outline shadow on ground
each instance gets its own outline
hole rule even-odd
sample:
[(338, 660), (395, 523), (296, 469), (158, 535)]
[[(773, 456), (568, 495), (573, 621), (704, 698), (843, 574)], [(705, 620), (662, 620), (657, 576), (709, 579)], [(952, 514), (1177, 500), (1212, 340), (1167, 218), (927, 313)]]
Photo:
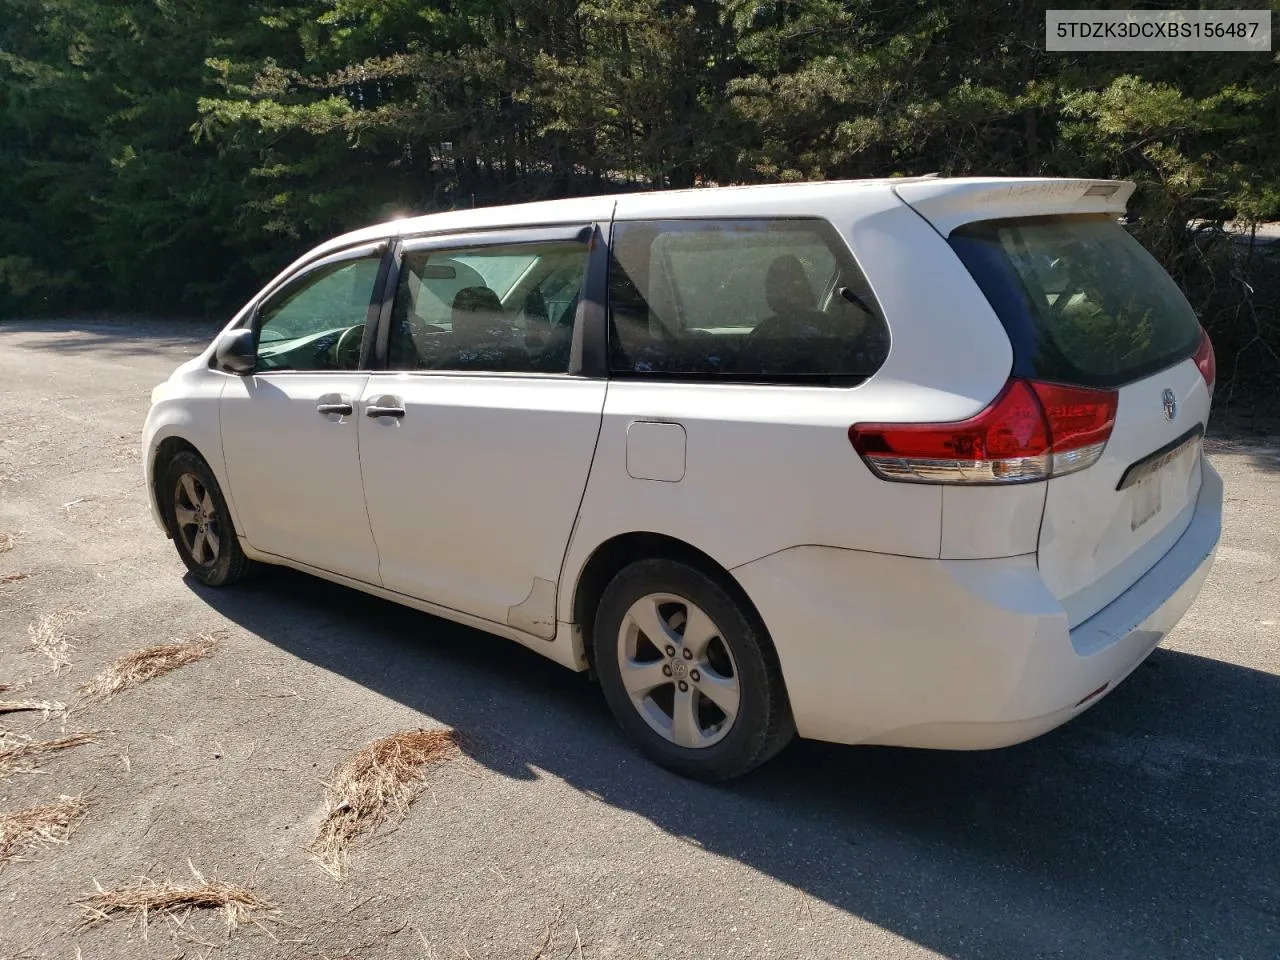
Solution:
[(7, 320), (0, 323), (0, 334), (23, 334), (19, 348), (37, 352), (93, 354), (116, 358), (143, 356), (170, 356), (175, 350), (196, 356), (231, 318), (227, 317), (210, 320), (28, 320)]
[(752, 867), (950, 958), (1072, 956), (1143, 957), (1208, 956), (1275, 957), (1280, 955), (1280, 677), (1182, 653), (1160, 650), (1116, 693), (1070, 726), (1031, 743), (999, 752), (960, 754), (798, 743), (749, 778), (716, 787), (681, 781), (640, 759), (616, 729), (593, 684), (516, 645), (283, 569), (231, 591), (198, 591), (213, 608), (280, 648), (465, 732), (476, 761), (504, 776), (530, 780), (544, 770), (602, 801), (640, 815), (664, 830)]
[(1260, 438), (1234, 438), (1210, 437), (1204, 440), (1206, 453), (1219, 457), (1228, 456), (1245, 457), (1255, 469), (1271, 473), (1280, 472), (1280, 445), (1276, 445), (1276, 437), (1280, 435), (1280, 428), (1276, 433)]

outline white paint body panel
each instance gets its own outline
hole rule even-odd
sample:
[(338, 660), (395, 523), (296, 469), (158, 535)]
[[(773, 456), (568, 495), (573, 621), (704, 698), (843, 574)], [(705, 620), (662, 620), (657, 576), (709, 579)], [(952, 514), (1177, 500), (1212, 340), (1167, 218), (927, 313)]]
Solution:
[[(1200, 488), (1200, 455), (1198, 449), (1163, 467), (1151, 481), (1159, 490), (1149, 490), (1145, 484), (1118, 491), (1117, 486), (1127, 468), (1208, 419), (1210, 402), (1207, 386), (1194, 362), (1188, 359), (1174, 367), (1121, 388), (1114, 429), (1100, 460), (1087, 470), (1049, 480), (1039, 551), (1040, 574), (1064, 607), (1073, 626), (1094, 614), (1157, 563), (1191, 522), (1191, 509)], [(1158, 511), (1134, 530), (1132, 526), (1142, 495), (1158, 497)], [(1174, 390), (1179, 410), (1173, 422), (1164, 419), (1161, 393), (1167, 388)]]
[[(370, 377), (360, 407), (388, 396), (400, 400), (406, 411), (402, 420), (359, 416), (360, 452), (369, 515), (381, 562), (381, 583), (388, 589), (496, 623), (510, 623), (510, 609), (542, 595), (534, 590), (534, 578), (556, 583), (591, 465), (606, 391), (606, 382), (564, 377), (498, 377), (419, 374), (376, 374)], [(544, 609), (529, 612), (553, 634), (556, 615), (553, 592), (548, 592)]]
[[(1055, 212), (1121, 212), (1133, 185), (1120, 183), (1107, 197), (1085, 196), (1098, 181), (1018, 181), (979, 179), (825, 183), (625, 195), (466, 211), (396, 221), (336, 238), (294, 262), (260, 296), (318, 257), (370, 240), (497, 227), (689, 217), (823, 217), (853, 251), (891, 328), (891, 350), (879, 372), (855, 388), (555, 377), (385, 373), (237, 378), (209, 369), (212, 346), (159, 389), (144, 436), (149, 481), (158, 445), (169, 436), (186, 439), (203, 454), (219, 479), (250, 557), (284, 564), (510, 638), (576, 670), (587, 666), (573, 600), (584, 568), (599, 548), (615, 537), (642, 531), (674, 537), (710, 556), (747, 592), (777, 648), (800, 734), (828, 740), (960, 748), (1004, 745), (1044, 732), (1084, 708), (1078, 701), (1104, 683), (1109, 690), (1153, 648), (1193, 601), (1211, 561), (1220, 526), (1221, 482), (1200, 460), (1169, 480), (1167, 508), (1139, 531), (1117, 532), (1128, 505), (1113, 489), (1120, 471), (1208, 413), (1209, 394), (1192, 362), (1122, 390), (1117, 427), (1100, 462), (1077, 474), (1023, 486), (966, 488), (880, 481), (847, 440), (854, 422), (961, 421), (985, 408), (1009, 377), (1013, 352), (1001, 323), (942, 235), (969, 219)], [(1143, 412), (1166, 385), (1176, 391), (1184, 414), (1166, 430)], [(353, 396), (350, 418), (321, 417), (314, 402), (331, 391)], [(404, 402), (403, 420), (365, 418), (364, 406), (387, 396)]]
[(223, 455), (218, 409), (220, 398), (229, 377), (209, 371), (205, 358), (197, 357), (181, 365), (166, 382), (156, 387), (152, 395), (152, 403), (144, 427), (142, 444), (145, 486), (148, 492), (152, 516), (161, 529), (165, 529), (163, 518), (156, 499), (154, 485), (160, 466), (156, 460), (157, 451), (165, 440), (178, 439), (191, 444), (207, 462), (223, 490), (235, 527), (240, 528), (238, 512), (228, 482)]
[(942, 488), (943, 504), (943, 525), (940, 555), (942, 559), (984, 559), (1017, 556), (1036, 552), (1046, 496), (1046, 484), (1034, 483), (1001, 487), (979, 486), (947, 486)]
[(336, 394), (353, 403), (363, 392), (368, 373), (284, 373), (229, 378), (221, 396), (220, 413), (226, 474), (237, 499), (238, 533), (257, 550), (377, 584), (378, 558), (365, 507), (355, 416), (321, 415), (315, 408), (320, 399)]
[(957, 749), (993, 748), (1018, 742), (1050, 730), (1097, 701), (1078, 702), (1106, 683), (1108, 693), (1153, 650), (1194, 601), (1212, 562), (1221, 528), (1222, 483), (1208, 463), (1189, 527), (1157, 564), (1106, 608), (1071, 630), (1065, 611), (1038, 574), (1034, 555), (994, 560), (945, 561), (895, 557), (821, 547), (796, 547), (733, 571), (755, 603), (775, 640), (800, 735), (830, 741)]

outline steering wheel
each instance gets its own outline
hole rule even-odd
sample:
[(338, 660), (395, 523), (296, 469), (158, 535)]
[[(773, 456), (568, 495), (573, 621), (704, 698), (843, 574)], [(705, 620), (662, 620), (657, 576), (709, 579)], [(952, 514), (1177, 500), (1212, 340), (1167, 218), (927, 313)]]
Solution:
[(331, 356), (336, 368), (342, 370), (353, 370), (359, 368), (361, 349), (365, 324), (361, 323), (346, 329), (339, 337), (331, 351)]

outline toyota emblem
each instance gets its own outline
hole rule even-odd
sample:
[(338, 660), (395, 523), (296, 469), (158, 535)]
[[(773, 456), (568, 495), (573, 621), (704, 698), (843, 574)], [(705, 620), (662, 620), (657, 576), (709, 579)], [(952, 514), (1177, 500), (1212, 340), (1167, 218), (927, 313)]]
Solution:
[(1165, 388), (1162, 395), (1162, 404), (1164, 416), (1167, 421), (1171, 422), (1176, 418), (1177, 412), (1177, 400), (1173, 391), (1169, 388)]

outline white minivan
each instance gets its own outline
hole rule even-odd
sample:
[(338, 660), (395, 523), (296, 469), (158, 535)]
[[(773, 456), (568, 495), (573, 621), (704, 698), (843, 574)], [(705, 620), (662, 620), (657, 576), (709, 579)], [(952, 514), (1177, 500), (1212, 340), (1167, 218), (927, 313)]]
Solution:
[(593, 670), (619, 723), (651, 758), (686, 775), (715, 780), (743, 773), (774, 755), (794, 735), (837, 742), (971, 749), (1010, 745), (1052, 729), (1104, 697), (1155, 648), (1197, 597), (1219, 541), (1222, 484), (1200, 450), (1214, 383), (1214, 352), (1186, 298), (1120, 222), (1134, 184), (1096, 180), (907, 178), (627, 194), (451, 212), (385, 223), (328, 241), (290, 266), (237, 314), (209, 348), (155, 390), (143, 441), (154, 516), (197, 581), (217, 587), (238, 579), (254, 561), (285, 565), (517, 641), (575, 670)]

